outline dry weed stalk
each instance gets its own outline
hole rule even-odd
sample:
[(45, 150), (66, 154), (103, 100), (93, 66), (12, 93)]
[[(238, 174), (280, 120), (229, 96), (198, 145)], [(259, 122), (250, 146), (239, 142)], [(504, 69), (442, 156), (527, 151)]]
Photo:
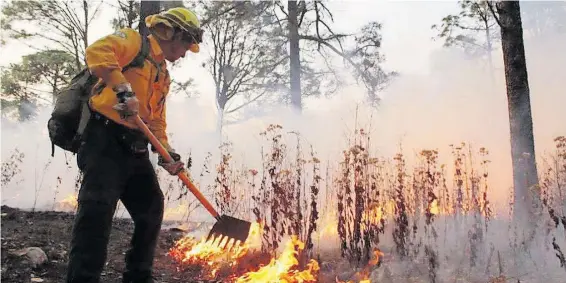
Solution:
[[(74, 187), (74, 195), (77, 196), (77, 200), (78, 198), (78, 196), (83, 179), (84, 175), (80, 169), (75, 178)], [(75, 207), (75, 210), (74, 212), (75, 214), (78, 208), (78, 207)]]
[(341, 243), (341, 255), (359, 264), (365, 265), (371, 258), (374, 248), (379, 242), (379, 234), (383, 233), (384, 219), (384, 203), (380, 203), (385, 188), (383, 174), (383, 166), (377, 158), (371, 158), (368, 151), (370, 144), (369, 135), (363, 129), (355, 130), (354, 139), (348, 150), (343, 151), (343, 160), (341, 164), (341, 174), (336, 182), (338, 186), (337, 194), (338, 226), (338, 231)]
[(422, 198), (426, 201), (420, 203), (425, 207), (425, 224), (424, 231), (427, 238), (425, 246), (425, 256), (427, 257), (429, 276), (430, 281), (435, 283), (437, 279), (438, 259), (438, 253), (436, 243), (438, 236), (435, 228), (433, 224), (436, 215), (440, 212), (439, 205), (444, 205), (441, 203), (439, 204), (437, 196), (439, 190), (441, 175), (441, 171), (438, 170), (437, 160), (438, 160), (438, 150), (424, 150), (419, 154), (423, 164), (416, 170), (422, 178), (419, 180), (422, 193), (427, 198)]
[(454, 180), (456, 200), (454, 209), (457, 215), (463, 214), (468, 208), (464, 205), (465, 200), (464, 191), (464, 183), (466, 178), (464, 174), (463, 169), (464, 163), (463, 158), (465, 158), (464, 154), (462, 154), (462, 146), (458, 146), (450, 145), (454, 159)]
[(405, 188), (407, 188), (407, 179), (405, 159), (401, 152), (396, 154), (394, 159), (395, 161), (396, 174), (395, 195), (394, 193), (395, 208), (394, 225), (393, 238), (396, 246), (396, 250), (403, 260), (408, 255), (408, 248), (407, 246), (409, 238), (409, 228), (408, 210), (406, 206)]
[[(274, 254), (283, 238), (287, 236), (296, 235), (305, 244), (305, 248), (302, 252), (306, 254), (310, 253), (312, 249), (312, 234), (316, 229), (316, 223), (318, 219), (318, 193), (320, 189), (319, 161), (314, 155), (314, 151), (311, 151), (311, 160), (305, 160), (302, 156), (302, 149), (299, 135), (294, 132), (289, 133), (296, 135), (297, 145), (294, 159), (288, 159), (290, 150), (284, 140), (281, 125), (269, 125), (267, 130), (260, 133), (270, 145), (269, 151), (265, 152), (262, 146), (263, 174), (259, 191), (253, 198), (255, 203), (253, 212), (257, 219), (263, 223), (262, 246), (264, 251)], [(307, 180), (308, 171), (312, 172), (311, 180)], [(307, 170), (307, 166), (312, 166), (312, 170)], [(308, 186), (310, 192), (305, 192)], [(301, 255), (301, 259), (307, 258)]]
[(21, 173), (21, 170), (20, 166), (23, 162), (25, 155), (22, 151), (21, 153), (16, 147), (10, 156), (7, 161), (2, 162), (2, 166), (1, 171), (2, 171), (1, 184), (4, 189), (11, 181), (14, 177)]
[(481, 158), (481, 170), (482, 168), (481, 177), (482, 186), (481, 191), (481, 199), (479, 200), (480, 204), (480, 212), (485, 218), (485, 230), (487, 231), (488, 226), (488, 222), (493, 218), (493, 213), (491, 209), (490, 203), (488, 200), (488, 194), (489, 184), (488, 179), (489, 175), (488, 170), (488, 164), (491, 162), (488, 158), (489, 152), (485, 147), (481, 147), (479, 151)]
[(566, 137), (560, 136), (555, 139), (555, 151), (553, 155), (549, 157), (550, 161), (546, 160), (543, 164), (547, 167), (543, 170), (541, 186), (542, 202), (543, 205), (546, 209), (556, 228), (561, 224), (566, 228), (566, 163)]
[(558, 258), (560, 263), (560, 267), (564, 268), (566, 271), (566, 259), (560, 247), (556, 242), (556, 238), (554, 236), (552, 242), (553, 249), (554, 249), (556, 253), (556, 257)]
[[(263, 168), (267, 173), (267, 175), (262, 183), (264, 187), (264, 198), (259, 201), (265, 203), (270, 209), (264, 212), (264, 216), (266, 221), (264, 227), (264, 239), (268, 250), (273, 251), (277, 249), (282, 237), (285, 232), (285, 220), (289, 218), (280, 213), (288, 209), (287, 199), (284, 190), (281, 186), (283, 182), (279, 179), (285, 178), (285, 171), (283, 171), (283, 165), (284, 155), (286, 151), (286, 145), (281, 142), (282, 137), (279, 131), (282, 127), (278, 125), (270, 125), (266, 131), (259, 134), (264, 136), (271, 141), (271, 151), (266, 153), (266, 160), (264, 161)], [(269, 217), (269, 223), (267, 221)]]
[(470, 204), (469, 205), (470, 209), (469, 212), (474, 216), (474, 222), (468, 233), (469, 237), (470, 245), (470, 265), (475, 266), (480, 252), (478, 249), (483, 240), (482, 220), (480, 202), (481, 196), (480, 192), (480, 187), (481, 177), (477, 173), (474, 166), (472, 149), (471, 145), (468, 145), (468, 154), (470, 167), (470, 178), (471, 190), (471, 195), (469, 200)]
[[(164, 217), (167, 218), (173, 215), (177, 215), (181, 217), (178, 220), (188, 221), (191, 214), (200, 204), (178, 178), (170, 176), (169, 174), (158, 174), (161, 172), (165, 173), (164, 169), (157, 167), (156, 169), (159, 183), (165, 188), (164, 193), (165, 203), (166, 207), (170, 207), (170, 205), (175, 203), (177, 206), (173, 208), (166, 208)], [(187, 171), (190, 172), (192, 167), (192, 157), (190, 152), (189, 152), (185, 166)], [(209, 166), (211, 153), (208, 151), (202, 170), (209, 173), (207, 166)], [(197, 187), (200, 187), (200, 183), (195, 181), (191, 175), (191, 178)], [(201, 172), (200, 177), (202, 178), (203, 174)]]
[(475, 266), (478, 256), (483, 252), (478, 250), (481, 246), (484, 240), (484, 231), (482, 227), (487, 231), (488, 223), (492, 219), (493, 215), (488, 198), (489, 185), (488, 184), (488, 165), (490, 161), (488, 158), (489, 153), (487, 149), (482, 147), (478, 151), (480, 158), (480, 170), (476, 170), (475, 155), (472, 146), (462, 142), (459, 146), (450, 145), (454, 162), (454, 173), (453, 171), (455, 201), (452, 205), (456, 215), (472, 215), (474, 222), (468, 232), (468, 237), (470, 244), (470, 262), (471, 266)]
[(34, 200), (32, 208), (32, 212), (34, 212), (35, 211), (39, 194), (44, 183), (44, 180), (47, 169), (51, 164), (52, 160), (49, 160), (45, 165), (45, 166), (42, 171), (41, 168), (39, 172), (42, 172), (40, 179), (38, 179), (38, 176), (37, 167), (35, 168), (34, 181), (34, 185), (35, 191), (34, 196)]
[(322, 179), (320, 175), (320, 161), (315, 155), (314, 149), (311, 147), (310, 155), (311, 159), (310, 161), (312, 164), (312, 175), (313, 181), (310, 187), (310, 201), (309, 205), (310, 209), (310, 215), (308, 218), (308, 223), (304, 226), (308, 227), (305, 232), (306, 234), (302, 235), (302, 239), (306, 239), (304, 252), (302, 253), (303, 255), (301, 262), (302, 265), (306, 264), (307, 258), (312, 258), (312, 254), (313, 242), (312, 235), (317, 229), (317, 222), (319, 218), (318, 203), (318, 196), (320, 189), (320, 183)]
[[(366, 231), (365, 227), (371, 227), (372, 223), (365, 221), (366, 212), (374, 210), (372, 205), (384, 207), (388, 199), (394, 202), (392, 229), (396, 252), (401, 258), (417, 259), (423, 250), (429, 269), (429, 279), (436, 282), (439, 265), (438, 233), (434, 223), (439, 214), (451, 219), (455, 214), (474, 216), (474, 222), (469, 231), (471, 261), (473, 265), (481, 253), (480, 247), (484, 240), (483, 228), (493, 216), (488, 198), (488, 151), (484, 148), (479, 149), (480, 158), (475, 157), (472, 147), (463, 143), (457, 147), (452, 146), (453, 162), (453, 187), (449, 189), (447, 178), (447, 165), (438, 163), (438, 150), (422, 150), (417, 157), (417, 165), (412, 171), (411, 175), (407, 174), (407, 166), (402, 150), (396, 154), (392, 165), (394, 173), (389, 175), (387, 168), (392, 168), (375, 158), (368, 158), (369, 139), (356, 136), (349, 149), (343, 152), (343, 158), (337, 183), (338, 233), (341, 240), (341, 256), (354, 260), (359, 260), (366, 249), (365, 242), (362, 250), (359, 245), (368, 238), (362, 235), (368, 235), (378, 241), (378, 235), (383, 228), (376, 225)], [(381, 215), (380, 223), (384, 226), (387, 216)], [(480, 160), (479, 168), (474, 160)], [(425, 233), (419, 234), (420, 228)], [(362, 222), (358, 220), (362, 214)]]
[(56, 185), (54, 190), (53, 203), (52, 208), (50, 208), (54, 211), (56, 208), (57, 202), (57, 198), (60, 188), (61, 182), (62, 180), (60, 176), (57, 176), (56, 180)]
[[(563, 191), (566, 189), (566, 137), (560, 136), (553, 140), (556, 142), (554, 155), (550, 157), (550, 162), (546, 161), (544, 164), (546, 168), (543, 170), (541, 186), (541, 195), (543, 207), (547, 210), (549, 217), (553, 221), (555, 230), (558, 229), (560, 224), (566, 229), (566, 199)], [(561, 266), (566, 270), (566, 259), (554, 236), (553, 235), (552, 244), (553, 248)]]
[(231, 149), (231, 142), (224, 142), (220, 147), (220, 151), (221, 155), (219, 164), (217, 165), (215, 183), (214, 198), (219, 211), (224, 214), (232, 215), (235, 213), (234, 208), (236, 204), (236, 188), (235, 184), (240, 181), (236, 173), (233, 168)]

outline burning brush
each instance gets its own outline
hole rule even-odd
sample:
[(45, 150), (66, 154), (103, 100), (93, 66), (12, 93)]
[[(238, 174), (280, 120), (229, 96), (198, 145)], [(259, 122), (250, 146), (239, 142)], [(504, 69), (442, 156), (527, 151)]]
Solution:
[(56, 211), (67, 212), (72, 212), (76, 210), (78, 206), (77, 194), (70, 194), (62, 200), (56, 203), (54, 210)]
[(177, 241), (174, 246), (170, 249), (168, 254), (176, 261), (180, 264), (189, 266), (193, 265), (202, 267), (205, 278), (215, 278), (219, 270), (224, 267), (231, 268), (235, 267), (239, 262), (247, 253), (250, 248), (255, 248), (261, 244), (260, 232), (261, 226), (257, 223), (253, 223), (251, 227), (248, 239), (244, 244), (228, 242), (227, 238), (219, 236), (208, 237), (204, 237), (199, 241), (190, 236), (186, 236)]
[[(253, 223), (247, 241), (242, 245), (233, 245), (228, 249), (222, 248), (223, 244), (221, 239), (213, 238), (208, 240), (204, 236), (199, 242), (189, 235), (181, 239), (169, 250), (169, 255), (182, 266), (188, 267), (193, 266), (200, 267), (202, 279), (209, 280), (223, 277), (223, 281), (240, 283), (249, 282), (316, 282), (319, 268), (318, 262), (311, 260), (304, 270), (299, 270), (298, 254), (304, 249), (305, 244), (293, 235), (286, 243), (285, 248), (279, 257), (270, 259), (269, 263), (258, 268), (251, 262), (258, 259), (249, 251), (258, 250), (261, 246), (261, 226), (257, 223)], [(221, 270), (225, 270), (230, 273), (221, 277)]]
[[(363, 269), (356, 273), (354, 277), (358, 278), (359, 282), (360, 283), (371, 283), (371, 280), (369, 278), (372, 268), (380, 263), (380, 258), (384, 256), (384, 253), (379, 250), (380, 249), (375, 249), (373, 253), (373, 257)], [(336, 283), (353, 283), (355, 282), (351, 280), (347, 281), (340, 281), (337, 277), (336, 279)]]
[(294, 269), (299, 263), (297, 257), (299, 252), (304, 249), (304, 243), (299, 240), (296, 236), (292, 236), (290, 240), (286, 243), (285, 248), (281, 255), (276, 259), (272, 258), (269, 264), (260, 268), (259, 270), (246, 273), (235, 280), (236, 283), (252, 282), (286, 282), (290, 283), (297, 282), (316, 282), (317, 278), (317, 274), (319, 270), (319, 266), (316, 260), (311, 259), (307, 265), (306, 269), (301, 271)]

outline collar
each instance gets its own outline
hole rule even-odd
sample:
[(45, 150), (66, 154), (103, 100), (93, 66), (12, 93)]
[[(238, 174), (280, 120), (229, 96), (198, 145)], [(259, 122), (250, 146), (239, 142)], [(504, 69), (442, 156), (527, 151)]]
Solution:
[(156, 62), (160, 63), (164, 61), (164, 57), (163, 52), (158, 42), (153, 35), (149, 35), (148, 38), (150, 43), (151, 53), (152, 56)]

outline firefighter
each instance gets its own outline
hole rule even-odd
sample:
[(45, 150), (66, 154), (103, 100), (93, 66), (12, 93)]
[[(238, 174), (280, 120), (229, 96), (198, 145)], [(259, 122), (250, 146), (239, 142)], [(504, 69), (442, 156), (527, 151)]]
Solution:
[(148, 35), (149, 51), (143, 66), (122, 72), (121, 68), (128, 64), (139, 52), (142, 38), (138, 32), (130, 28), (121, 29), (98, 40), (86, 48), (86, 60), (89, 71), (100, 79), (93, 89), (95, 93), (89, 102), (91, 114), (83, 136), (84, 140), (77, 154), (77, 165), (84, 175), (78, 197), (78, 208), (73, 228), (66, 282), (99, 282), (107, 256), (107, 248), (113, 217), (119, 199), (133, 220), (135, 226), (129, 248), (126, 252), (123, 282), (134, 283), (144, 283), (155, 282), (152, 273), (154, 255), (164, 212), (164, 197), (149, 157), (148, 140), (136, 127), (132, 119), (138, 114), (170, 154), (176, 162), (165, 163), (160, 156), (157, 163), (170, 174), (175, 175), (185, 167), (180, 157), (169, 144), (166, 133), (166, 97), (169, 91), (170, 79), (165, 61), (173, 62), (184, 57), (189, 50), (195, 53), (199, 52), (199, 45), (202, 41), (202, 30), (196, 14), (186, 8), (178, 7), (144, 18), (150, 34)]

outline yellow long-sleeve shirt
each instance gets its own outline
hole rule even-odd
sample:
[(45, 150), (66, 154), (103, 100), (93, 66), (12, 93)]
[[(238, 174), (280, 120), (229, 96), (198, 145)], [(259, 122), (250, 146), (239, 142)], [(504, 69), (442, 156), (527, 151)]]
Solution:
[[(167, 150), (171, 150), (166, 133), (166, 109), (165, 102), (170, 86), (170, 79), (163, 53), (156, 39), (149, 35), (150, 48), (149, 57), (158, 64), (158, 68), (147, 59), (143, 68), (131, 68), (122, 74), (121, 69), (133, 60), (140, 50), (141, 42), (141, 35), (136, 31), (130, 28), (125, 28), (98, 40), (86, 48), (86, 61), (90, 72), (102, 80), (97, 85), (103, 81), (107, 86), (93, 96), (89, 102), (92, 109), (112, 120), (133, 129), (137, 128), (135, 124), (121, 119), (118, 112), (112, 108), (118, 101), (116, 94), (111, 88), (121, 83), (129, 82), (139, 102), (139, 116)], [(93, 91), (97, 91), (97, 86), (94, 86)]]

